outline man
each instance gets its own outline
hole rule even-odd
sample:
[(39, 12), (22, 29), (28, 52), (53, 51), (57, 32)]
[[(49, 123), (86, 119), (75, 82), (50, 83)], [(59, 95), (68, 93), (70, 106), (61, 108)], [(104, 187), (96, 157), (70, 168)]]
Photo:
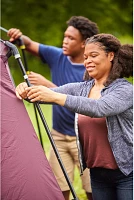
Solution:
[[(29, 37), (22, 35), (21, 31), (17, 29), (10, 29), (8, 32), (8, 36), (10, 36), (10, 40), (11, 42), (20, 37), (22, 37), (27, 50), (33, 54), (39, 56), (45, 64), (46, 62), (50, 68), (52, 77), (52, 82), (44, 78), (42, 75), (32, 72), (28, 75), (31, 84), (38, 85), (44, 85), (48, 87), (55, 87), (63, 85), (67, 83), (76, 82), (82, 81), (85, 69), (83, 64), (84, 58), (83, 56), (85, 43), (86, 38), (88, 38), (99, 32), (97, 25), (93, 22), (86, 18), (82, 16), (72, 16), (67, 22), (67, 28), (64, 33), (64, 36), (62, 48), (40, 44), (30, 39)], [(74, 113), (73, 113), (62, 107), (57, 105), (53, 105), (53, 120), (52, 135), (64, 165), (71, 181), (73, 181), (74, 173), (74, 168), (76, 164), (79, 168), (78, 151), (76, 143), (76, 136), (74, 128)], [(59, 184), (65, 198), (65, 200), (69, 200), (70, 191), (66, 180), (55, 155), (53, 148), (50, 153), (50, 157), (49, 162), (51, 166)], [(90, 180), (88, 179), (89, 175), (88, 176), (89, 171), (85, 169), (82, 179), (83, 188), (85, 189), (88, 199), (92, 200), (92, 195), (91, 191)]]

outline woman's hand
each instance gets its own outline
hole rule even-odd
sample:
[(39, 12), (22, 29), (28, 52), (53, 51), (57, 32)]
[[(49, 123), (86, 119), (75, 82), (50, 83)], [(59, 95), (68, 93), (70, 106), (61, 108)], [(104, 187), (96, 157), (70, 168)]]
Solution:
[(26, 99), (27, 97), (27, 91), (24, 89), (28, 87), (26, 83), (27, 82), (22, 82), (24, 83), (20, 83), (16, 88), (16, 96), (20, 99)]
[(42, 85), (38, 86), (33, 86), (25, 88), (26, 93), (22, 93), (25, 95), (27, 95), (28, 99), (32, 102), (41, 101), (41, 102), (54, 103), (58, 104), (62, 106), (64, 106), (66, 99), (67, 96), (64, 94), (62, 94), (55, 92), (44, 86), (40, 86)]

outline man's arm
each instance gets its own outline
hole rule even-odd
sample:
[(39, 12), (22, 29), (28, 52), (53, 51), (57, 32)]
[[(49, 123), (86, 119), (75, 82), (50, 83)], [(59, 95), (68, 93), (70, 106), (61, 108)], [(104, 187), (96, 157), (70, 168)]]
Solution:
[(29, 80), (32, 85), (41, 85), (45, 86), (49, 88), (53, 88), (58, 87), (56, 85), (49, 80), (47, 79), (43, 76), (42, 75), (31, 71), (28, 75)]
[(9, 41), (12, 42), (20, 38), (20, 36), (23, 41), (26, 49), (26, 50), (37, 56), (39, 56), (39, 43), (32, 40), (28, 37), (22, 34), (22, 33), (19, 29), (13, 28), (9, 29), (9, 30), (7, 34), (10, 38)]
[[(10, 40), (8, 41), (12, 42), (20, 38), (21, 36), (21, 40), (22, 39), (26, 49), (28, 51), (34, 55), (39, 56), (39, 43), (32, 40), (28, 37), (22, 34), (22, 33), (19, 29), (13, 28), (9, 29), (9, 30), (7, 34), (10, 38)], [(30, 72), (30, 74), (28, 76), (30, 83), (34, 85), (43, 85), (49, 88), (57, 87), (56, 85), (41, 75), (34, 72)]]

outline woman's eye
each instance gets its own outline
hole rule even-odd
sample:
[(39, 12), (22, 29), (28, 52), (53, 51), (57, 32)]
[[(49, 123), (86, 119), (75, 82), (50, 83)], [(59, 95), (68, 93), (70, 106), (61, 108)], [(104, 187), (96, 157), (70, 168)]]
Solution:
[(92, 57), (96, 57), (98, 55), (94, 55), (93, 53)]

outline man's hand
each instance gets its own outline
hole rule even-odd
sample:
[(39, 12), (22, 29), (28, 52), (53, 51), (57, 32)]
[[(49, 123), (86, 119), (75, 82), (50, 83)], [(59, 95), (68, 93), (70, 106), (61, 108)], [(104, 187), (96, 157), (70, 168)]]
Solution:
[(28, 75), (29, 80), (32, 85), (41, 85), (45, 86), (49, 88), (57, 87), (57, 86), (47, 79), (41, 75), (37, 73), (31, 71)]
[(12, 42), (15, 40), (19, 39), (22, 35), (22, 33), (19, 29), (13, 28), (9, 29), (9, 30), (7, 34), (10, 38), (9, 41)]

